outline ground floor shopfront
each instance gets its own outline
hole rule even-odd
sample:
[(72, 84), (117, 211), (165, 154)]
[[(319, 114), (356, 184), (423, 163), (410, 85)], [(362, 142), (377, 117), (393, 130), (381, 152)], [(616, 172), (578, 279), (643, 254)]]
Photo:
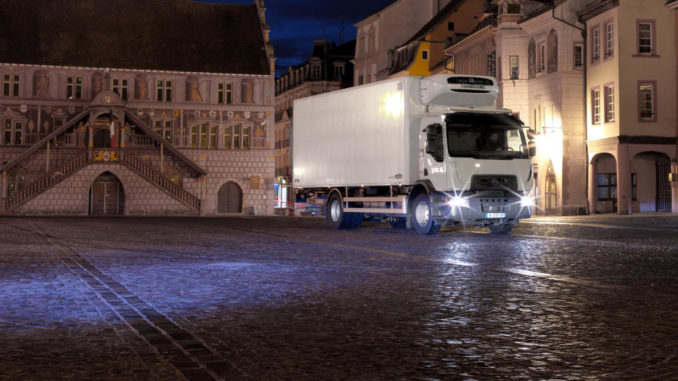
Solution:
[(588, 196), (590, 213), (609, 213), (628, 214), (640, 212), (678, 212), (676, 203), (677, 191), (677, 183), (671, 181), (670, 173), (676, 173), (676, 138), (640, 137), (629, 137), (622, 136), (588, 142), (589, 150), (589, 165)]

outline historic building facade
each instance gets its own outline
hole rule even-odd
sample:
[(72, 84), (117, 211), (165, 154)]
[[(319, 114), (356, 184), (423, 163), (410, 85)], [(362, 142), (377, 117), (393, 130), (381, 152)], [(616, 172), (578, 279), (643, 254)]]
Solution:
[(675, 173), (676, 151), (676, 16), (664, 0), (651, 0), (640, 2), (608, 0), (594, 2), (579, 11), (579, 16), (586, 25), (588, 35), (586, 92), (589, 178), (589, 198), (592, 212), (616, 212), (623, 215), (638, 212), (671, 211), (673, 202), (675, 212), (676, 184), (669, 181), (669, 173)]
[(452, 0), (395, 0), (393, 3), (369, 16), (355, 24), (356, 30), (356, 44), (354, 64), (354, 85), (359, 85), (384, 79), (389, 76), (390, 56), (389, 52), (404, 43), (442, 10)]
[[(0, 170), (2, 174), (0, 215), (215, 215), (227, 213), (273, 214), (274, 153), (273, 148), (274, 105), (273, 51), (269, 41), (263, 0), (257, 0), (251, 5), (227, 5), (178, 0), (169, 6), (163, 0), (110, 2), (102, 0), (54, 4), (31, 0), (22, 2), (2, 1), (3, 8), (23, 17), (0, 25), (0, 77), (3, 81), (0, 96)], [(92, 17), (93, 10), (108, 17)], [(38, 28), (26, 28), (25, 19)]]
[(583, 24), (578, 21), (575, 13), (582, 1), (575, 0), (559, 2), (554, 6), (535, 1), (510, 1), (498, 0), (496, 5), (470, 35), (446, 49), (455, 73), (497, 76), (500, 88), (497, 104), (512, 111), (537, 132), (537, 156), (533, 160), (537, 201), (536, 214), (567, 215), (587, 213), (586, 170), (586, 132), (584, 102)]
[(315, 40), (311, 57), (304, 63), (289, 68), (287, 72), (276, 79), (275, 90), (275, 145), (276, 159), (275, 164), (276, 186), (276, 208), (279, 213), (289, 213), (293, 206), (294, 198), (291, 190), (292, 182), (292, 129), (293, 101), (297, 99), (328, 92), (351, 86), (353, 82), (353, 66), (351, 62), (355, 48), (355, 40), (341, 45), (329, 44), (323, 40)]

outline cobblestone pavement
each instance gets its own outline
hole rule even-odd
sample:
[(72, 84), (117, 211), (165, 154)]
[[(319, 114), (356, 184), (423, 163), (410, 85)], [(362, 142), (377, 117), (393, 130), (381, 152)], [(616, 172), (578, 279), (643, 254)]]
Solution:
[(534, 218), (518, 226), (510, 235), (495, 236), (480, 228), (445, 229), (437, 236), (420, 236), (412, 232), (393, 230), (387, 223), (365, 223), (359, 231), (331, 231), (321, 219), (280, 217), (196, 218), (0, 218), (0, 380), (318, 380), (593, 379), (678, 379), (678, 216), (655, 215)]

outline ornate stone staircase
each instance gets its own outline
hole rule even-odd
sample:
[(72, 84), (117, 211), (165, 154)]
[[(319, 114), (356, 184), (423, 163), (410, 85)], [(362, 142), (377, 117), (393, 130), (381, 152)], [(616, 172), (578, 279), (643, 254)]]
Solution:
[(84, 167), (88, 164), (88, 153), (84, 152), (73, 159), (64, 165), (47, 174), (41, 178), (15, 193), (7, 197), (5, 201), (5, 211), (9, 212), (28, 202), (35, 197), (51, 188)]

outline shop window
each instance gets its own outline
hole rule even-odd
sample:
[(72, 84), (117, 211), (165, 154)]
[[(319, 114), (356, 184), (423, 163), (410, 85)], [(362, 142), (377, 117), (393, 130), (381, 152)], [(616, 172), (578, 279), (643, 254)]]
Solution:
[(597, 197), (598, 201), (608, 201), (617, 199), (617, 188), (616, 173), (599, 173), (597, 176)]

